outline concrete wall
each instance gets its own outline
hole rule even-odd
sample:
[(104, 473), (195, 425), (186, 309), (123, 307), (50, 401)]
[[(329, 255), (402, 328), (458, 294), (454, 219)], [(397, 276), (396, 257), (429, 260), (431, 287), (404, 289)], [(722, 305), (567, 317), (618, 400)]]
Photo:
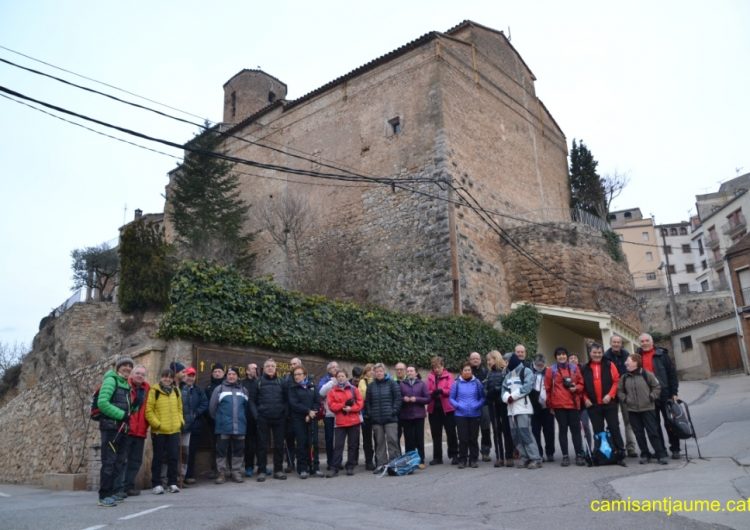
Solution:
[[(719, 314), (725, 313), (733, 310), (731, 295), (728, 291), (713, 291), (702, 293), (694, 293), (687, 295), (675, 295), (675, 302), (677, 309), (677, 325), (682, 327), (708, 319)], [(652, 331), (669, 334), (671, 329), (669, 301), (665, 292), (661, 291), (655, 296), (644, 297), (640, 299), (641, 318), (645, 325), (644, 331)]]
[[(708, 351), (705, 342), (729, 335), (737, 335), (736, 320), (734, 316), (730, 316), (725, 319), (676, 333), (672, 337), (674, 356), (679, 377), (684, 380), (705, 379), (711, 377), (711, 371), (708, 356)], [(682, 350), (680, 338), (691, 336), (693, 348), (686, 351)]]

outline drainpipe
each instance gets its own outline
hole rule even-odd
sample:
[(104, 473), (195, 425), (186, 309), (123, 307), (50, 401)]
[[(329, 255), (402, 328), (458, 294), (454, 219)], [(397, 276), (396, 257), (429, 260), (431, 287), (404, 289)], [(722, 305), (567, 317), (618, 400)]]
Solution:
[(457, 234), (455, 218), (455, 214), (454, 193), (452, 188), (449, 188), (448, 193), (449, 200), (447, 205), (448, 209), (449, 233), (451, 268), (452, 289), (453, 299), (453, 315), (461, 315), (462, 311), (460, 287), (460, 279), (458, 255), (457, 244)]

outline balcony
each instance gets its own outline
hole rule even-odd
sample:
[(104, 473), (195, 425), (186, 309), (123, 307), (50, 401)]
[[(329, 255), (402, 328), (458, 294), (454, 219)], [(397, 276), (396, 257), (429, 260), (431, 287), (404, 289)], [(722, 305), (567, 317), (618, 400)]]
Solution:
[(720, 244), (720, 240), (718, 236), (715, 232), (709, 232), (704, 235), (705, 247), (713, 250), (714, 249), (719, 248)]
[(746, 219), (743, 214), (739, 213), (739, 214), (731, 216), (728, 223), (722, 226), (722, 233), (730, 237), (734, 237), (747, 227)]
[(719, 259), (709, 258), (708, 261), (708, 266), (713, 269), (717, 270), (723, 267), (724, 263), (724, 259)]

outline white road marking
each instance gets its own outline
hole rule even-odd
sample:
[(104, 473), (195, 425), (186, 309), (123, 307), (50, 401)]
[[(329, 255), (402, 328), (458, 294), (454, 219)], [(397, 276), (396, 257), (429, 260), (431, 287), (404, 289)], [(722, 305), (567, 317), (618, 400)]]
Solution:
[(133, 514), (119, 518), (119, 520), (127, 520), (144, 515), (155, 512), (162, 509), (170, 507), (172, 505), (163, 505), (155, 508), (154, 508)]
[(96, 526), (88, 527), (82, 530), (97, 530), (105, 527), (108, 525), (98, 525)]
[(7, 498), (11, 497), (11, 495), (0, 492), (0, 497), (4, 497)]

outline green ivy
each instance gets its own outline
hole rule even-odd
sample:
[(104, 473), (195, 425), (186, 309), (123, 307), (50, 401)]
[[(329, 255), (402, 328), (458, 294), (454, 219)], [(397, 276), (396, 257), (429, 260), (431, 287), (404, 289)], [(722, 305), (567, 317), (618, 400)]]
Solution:
[(526, 346), (527, 352), (533, 353), (537, 351), (537, 334), (541, 321), (542, 317), (536, 307), (530, 304), (526, 304), (520, 306), (516, 309), (507, 315), (499, 316), (499, 320), (504, 330), (509, 331), (520, 339), (520, 342)]
[[(442, 355), (446, 360), (446, 366), (455, 370), (471, 351), (487, 352), (491, 350), (510, 351), (523, 337), (513, 332), (513, 325), (501, 332), (486, 323), (472, 317), (452, 317), (436, 318), (396, 312), (287, 291), (266, 280), (249, 280), (233, 269), (201, 262), (187, 262), (182, 264), (172, 281), (170, 296), (171, 304), (161, 323), (160, 336), (167, 339), (176, 338), (194, 339), (213, 343), (264, 347), (302, 355), (308, 354), (363, 363), (372, 362), (394, 363), (401, 361), (426, 368), (432, 355)], [(522, 323), (529, 324), (527, 318), (521, 318)]]
[(609, 230), (602, 230), (602, 236), (604, 237), (606, 249), (614, 261), (619, 262), (624, 261), (624, 256), (621, 245), (621, 241), (618, 234), (616, 232)]

